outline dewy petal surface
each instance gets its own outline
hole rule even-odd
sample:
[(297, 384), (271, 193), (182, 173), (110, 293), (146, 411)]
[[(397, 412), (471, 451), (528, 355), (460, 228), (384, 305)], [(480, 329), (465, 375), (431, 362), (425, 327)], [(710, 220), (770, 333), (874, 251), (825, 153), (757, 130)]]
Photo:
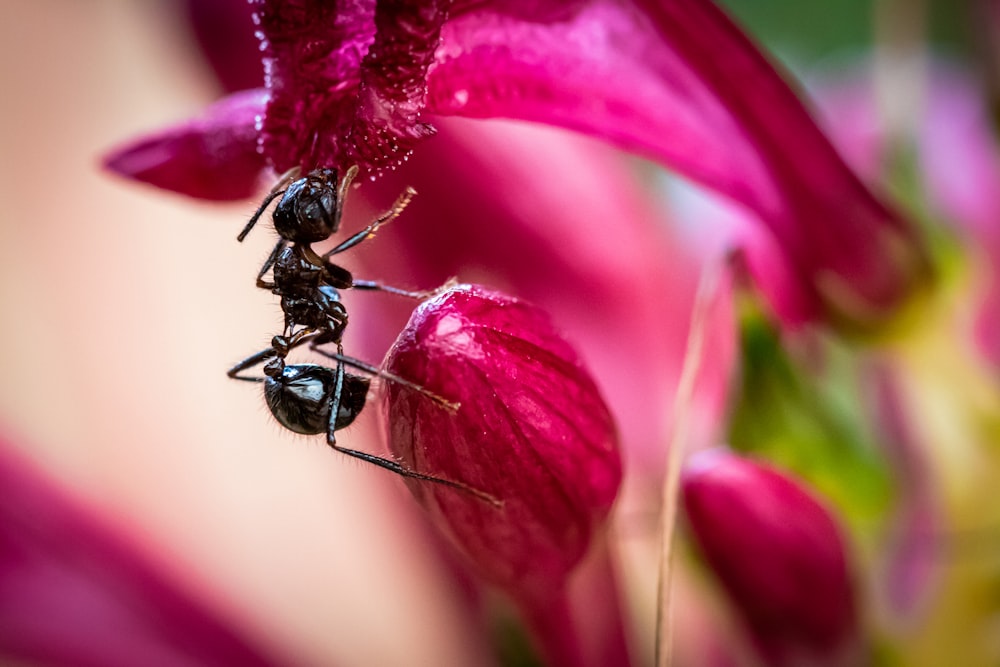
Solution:
[(545, 313), (529, 304), (474, 286), (459, 286), (421, 305), (389, 353), (386, 368), (461, 406), (455, 413), (410, 388), (389, 382), (386, 391), (391, 451), (414, 470), (463, 483), (495, 496), (503, 505), (498, 508), (474, 496), (429, 482), (411, 484), (411, 490), (476, 571), (520, 600), (543, 597), (561, 592), (568, 574), (586, 552), (592, 536), (609, 511), (621, 482), (621, 467), (613, 421), (592, 380), (580, 364), (575, 353), (554, 330)]
[(0, 560), (0, 663), (5, 656), (33, 664), (75, 667), (81, 665), (171, 667), (210, 665), (274, 665), (281, 664), (265, 656), (169, 581), (107, 525), (72, 501), (11, 450), (6, 440), (0, 435)]
[(300, 165), (305, 172), (319, 166), (341, 166), (357, 163), (364, 169), (379, 168), (402, 160), (416, 141), (433, 133), (430, 126), (417, 120), (424, 105), (426, 72), (432, 63), (451, 1), (343, 0), (337, 2), (254, 0), (253, 5), (265, 56), (266, 86), (270, 94), (260, 136), (266, 153), (278, 172)]

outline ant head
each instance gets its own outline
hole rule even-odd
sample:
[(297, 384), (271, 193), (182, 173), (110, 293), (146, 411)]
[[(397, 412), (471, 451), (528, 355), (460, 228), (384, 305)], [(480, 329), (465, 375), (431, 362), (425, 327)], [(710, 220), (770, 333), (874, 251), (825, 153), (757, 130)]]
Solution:
[[(309, 435), (328, 432), (333, 399), (337, 389), (337, 372), (330, 368), (311, 364), (285, 365), (280, 375), (266, 377), (264, 390), (266, 402), (277, 421), (293, 432)], [(370, 382), (367, 378), (344, 372), (339, 398), (335, 429), (343, 428), (353, 422), (364, 406)]]
[(323, 241), (336, 232), (339, 226), (342, 203), (339, 198), (337, 171), (330, 169), (318, 169), (292, 183), (286, 190), (274, 211), (273, 218), (274, 227), (281, 237), (288, 241), (302, 243), (311, 243)]

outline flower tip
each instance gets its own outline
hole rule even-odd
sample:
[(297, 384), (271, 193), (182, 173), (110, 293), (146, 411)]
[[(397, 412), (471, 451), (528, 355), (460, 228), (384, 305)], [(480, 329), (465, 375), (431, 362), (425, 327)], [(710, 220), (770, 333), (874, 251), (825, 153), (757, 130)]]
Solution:
[(207, 161), (199, 158), (191, 159), (177, 143), (161, 135), (144, 138), (111, 151), (101, 159), (101, 168), (122, 177), (161, 189), (209, 201), (233, 201), (247, 199), (254, 196), (257, 190), (257, 179), (263, 165), (257, 164), (233, 164), (229, 177), (222, 177), (210, 167)]
[(101, 160), (101, 167), (115, 174), (136, 180), (144, 180), (144, 174), (155, 173), (158, 167), (169, 159), (161, 145), (156, 142), (145, 140), (126, 145), (107, 153)]
[(843, 334), (857, 339), (877, 341), (896, 338), (910, 332), (924, 320), (932, 309), (937, 293), (938, 276), (919, 238), (907, 239), (900, 235), (882, 231), (884, 249), (880, 262), (883, 271), (891, 276), (892, 283), (878, 299), (867, 299), (860, 294), (850, 280), (832, 273), (823, 273), (817, 276), (815, 282), (818, 293), (825, 306), (828, 320)]
[(105, 169), (130, 179), (196, 198), (217, 201), (243, 200), (253, 196), (258, 188), (260, 176), (267, 166), (263, 154), (258, 151), (256, 123), (268, 98), (265, 90), (248, 90), (230, 95), (214, 103), (198, 117), (159, 130), (110, 152), (102, 161)]

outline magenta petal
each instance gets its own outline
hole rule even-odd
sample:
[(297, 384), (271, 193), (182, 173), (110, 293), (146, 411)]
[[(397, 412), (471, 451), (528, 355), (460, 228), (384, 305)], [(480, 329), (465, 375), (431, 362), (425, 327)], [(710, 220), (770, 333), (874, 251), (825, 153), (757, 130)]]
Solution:
[(832, 514), (800, 484), (774, 469), (720, 450), (711, 450), (693, 457), (683, 472), (682, 493), (687, 522), (704, 557), (749, 628), (768, 665), (780, 667), (864, 664), (845, 660), (845, 656), (858, 657), (859, 626), (854, 589), (843, 539)]
[(731, 21), (708, 0), (663, 0), (632, 3), (596, 0), (562, 11), (559, 20), (548, 21), (480, 10), (458, 16), (445, 27), (438, 63), (429, 76), (428, 109), (437, 113), (479, 117), (507, 117), (537, 121), (583, 131), (652, 157), (748, 206), (767, 224), (812, 295), (814, 313), (866, 323), (906, 298), (927, 269), (923, 249), (908, 223), (877, 200), (844, 164), (784, 80)]
[(32, 664), (73, 667), (88, 666), (115, 667), (181, 667), (203, 665), (276, 665), (160, 573), (115, 532), (57, 490), (25, 461), (15, 456), (6, 443), (0, 440), (0, 569), (0, 663), (6, 657)]
[(260, 176), (267, 164), (258, 149), (256, 123), (266, 100), (266, 92), (252, 89), (231, 95), (208, 107), (200, 117), (160, 131), (114, 151), (104, 158), (104, 167), (126, 177), (196, 198), (220, 201), (247, 199), (255, 194)]
[(472, 486), (497, 498), (503, 505), (498, 508), (468, 493), (425, 482), (411, 483), (411, 490), (476, 571), (521, 601), (559, 594), (568, 575), (585, 553), (596, 529), (610, 510), (621, 480), (621, 465), (612, 418), (593, 382), (568, 344), (555, 332), (546, 314), (531, 305), (475, 286), (459, 286), (419, 306), (389, 353), (386, 368), (461, 406), (454, 413), (420, 392), (394, 383), (387, 384), (387, 406), (391, 449), (412, 469)]
[(380, 166), (398, 164), (416, 142), (434, 133), (434, 128), (418, 119), (425, 103), (427, 70), (433, 62), (441, 30), (447, 18), (451, 0), (382, 0), (377, 3), (375, 14), (375, 40), (363, 61), (356, 119), (351, 129), (351, 157), (355, 162)]
[(250, 9), (247, 0), (183, 0), (184, 8), (195, 39), (225, 90), (230, 91), (258, 88), (263, 84), (263, 67), (259, 58), (258, 39), (254, 36)]
[(425, 80), (451, 1), (407, 2), (399, 0), (320, 2), (313, 0), (253, 0), (265, 58), (266, 84), (271, 96), (263, 123), (262, 138), (265, 151), (278, 172), (298, 165), (307, 171), (319, 166), (358, 164), (364, 169), (378, 168), (402, 160), (416, 141), (432, 133), (430, 126), (417, 120), (424, 104)]

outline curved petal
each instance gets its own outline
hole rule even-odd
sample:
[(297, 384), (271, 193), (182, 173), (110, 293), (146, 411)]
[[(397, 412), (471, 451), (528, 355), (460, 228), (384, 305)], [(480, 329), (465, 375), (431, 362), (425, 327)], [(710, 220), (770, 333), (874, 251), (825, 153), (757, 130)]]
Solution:
[(404, 159), (413, 144), (432, 130), (418, 118), (423, 109), (446, 115), (517, 118), (566, 127), (610, 141), (653, 158), (749, 207), (767, 225), (806, 295), (807, 314), (865, 328), (881, 322), (926, 279), (930, 269), (921, 240), (905, 219), (879, 201), (844, 164), (787, 84), (750, 41), (716, 6), (706, 0), (595, 0), (571, 3), (518, 3), (498, 9), (491, 3), (461, 3), (447, 22), (449, 2), (419, 3), (363, 0), (338, 2), (255, 0), (270, 95), (262, 122), (262, 148), (276, 169), (357, 162), (376, 170)]
[(480, 9), (455, 18), (445, 27), (437, 64), (429, 76), (428, 109), (437, 113), (478, 117), (510, 117), (563, 126), (600, 137), (653, 158), (749, 207), (764, 221), (812, 294), (813, 315), (826, 315), (864, 325), (880, 320), (924, 279), (927, 268), (923, 247), (909, 223), (874, 197), (841, 160), (787, 84), (738, 28), (714, 4), (701, 0), (648, 0), (632, 3), (597, 0), (577, 5), (571, 15), (543, 21)]

